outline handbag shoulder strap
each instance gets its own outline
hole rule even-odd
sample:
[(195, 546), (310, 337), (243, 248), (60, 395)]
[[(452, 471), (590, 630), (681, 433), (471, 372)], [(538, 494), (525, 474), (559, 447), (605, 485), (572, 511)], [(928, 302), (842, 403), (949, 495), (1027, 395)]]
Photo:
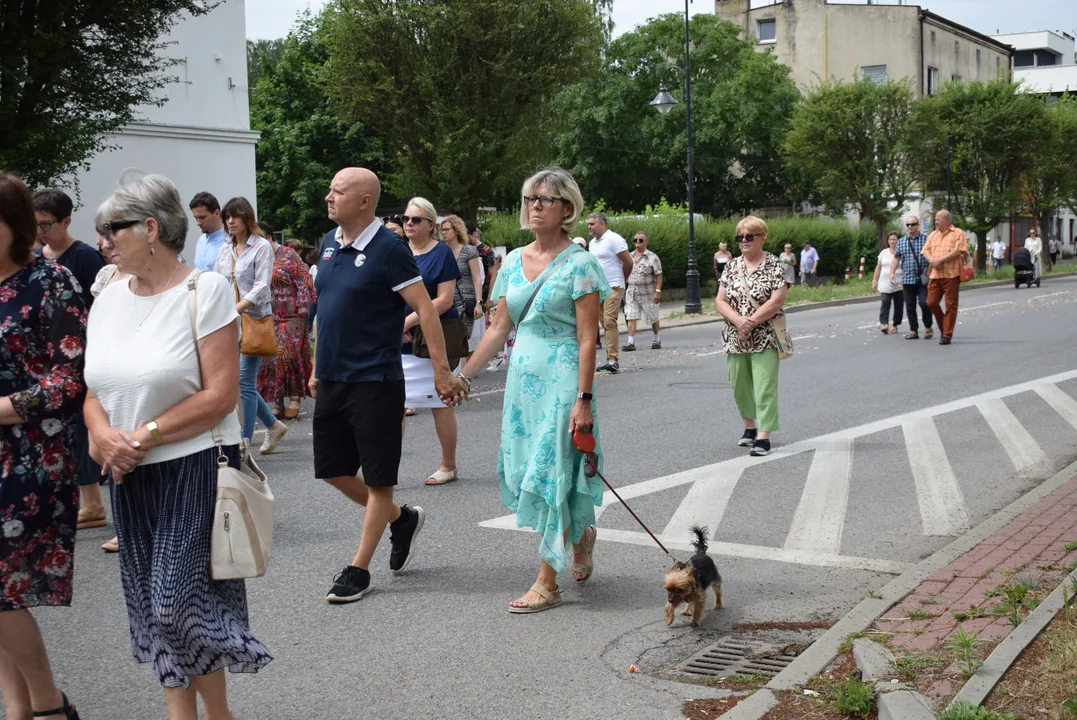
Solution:
[(579, 246), (574, 243), (562, 257), (562, 258), (548, 268), (540, 277), (537, 282), (536, 286), (524, 307), (516, 323), (517, 328), (521, 325), (528, 312), (537, 296), (539, 291), (545, 283), (547, 279), (557, 272), (571, 257), (582, 250)]
[(241, 302), (241, 298), (238, 286), (236, 271), (236, 257), (233, 253), (231, 258), (232, 262), (232, 270), (233, 268), (232, 280), (237, 304)]
[[(198, 341), (197, 326), (197, 280), (202, 271), (194, 270), (187, 280), (189, 313), (196, 358), (198, 362), (200, 373), (202, 368), (201, 358)], [(223, 446), (223, 439), (219, 430), (219, 426), (215, 425), (211, 431), (213, 442), (219, 448)]]

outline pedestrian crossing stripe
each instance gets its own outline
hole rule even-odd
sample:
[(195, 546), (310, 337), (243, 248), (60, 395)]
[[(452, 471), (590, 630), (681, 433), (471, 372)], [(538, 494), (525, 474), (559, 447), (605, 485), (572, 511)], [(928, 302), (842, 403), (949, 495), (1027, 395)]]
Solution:
[[(783, 547), (711, 542), (711, 554), (826, 567), (862, 569), (899, 574), (911, 565), (886, 558), (866, 558), (839, 554), (849, 495), (854, 440), (898, 427), (904, 434), (924, 536), (956, 536), (968, 531), (970, 523), (968, 509), (933, 418), (969, 408), (976, 408), (987, 421), (1020, 477), (1032, 477), (1049, 471), (1049, 460), (1041, 447), (1008, 408), (1002, 399), (1034, 391), (1065, 421), (1077, 430), (1077, 401), (1057, 385), (1077, 378), (1077, 370), (1032, 380), (775, 448), (770, 455), (758, 459), (747, 455), (617, 488), (626, 501), (686, 485), (692, 485), (659, 537), (670, 549), (692, 550), (685, 528), (697, 522), (717, 529), (744, 470), (807, 452), (814, 454), (802, 495)], [(654, 545), (650, 537), (643, 532), (601, 528), (600, 540), (640, 545)], [(482, 527), (517, 531), (514, 513), (479, 523)], [(602, 506), (596, 509), (596, 520), (619, 500), (607, 489)]]

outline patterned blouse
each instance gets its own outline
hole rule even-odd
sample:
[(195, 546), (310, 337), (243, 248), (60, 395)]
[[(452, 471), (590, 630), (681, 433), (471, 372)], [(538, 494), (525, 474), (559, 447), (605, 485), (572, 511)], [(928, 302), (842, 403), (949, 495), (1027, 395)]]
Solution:
[[(763, 259), (754, 272), (749, 272), (743, 256), (739, 256), (729, 263), (721, 279), (721, 286), (725, 288), (727, 302), (741, 315), (748, 317), (769, 300), (774, 292), (785, 286), (784, 268), (778, 258), (765, 251)], [(760, 352), (776, 346), (776, 339), (771, 322), (767, 320), (753, 329), (747, 341), (742, 341), (735, 326), (727, 323), (723, 330), (723, 349), (726, 354), (740, 354)], [(784, 316), (784, 312), (780, 309), (774, 317)]]
[(232, 283), (234, 267), (240, 298), (252, 303), (253, 307), (245, 311), (252, 318), (259, 319), (272, 314), (271, 282), (274, 264), (274, 254), (270, 242), (265, 238), (253, 235), (248, 238), (246, 250), (237, 257), (232, 240), (226, 241), (219, 252), (215, 267), (216, 272), (223, 275)]
[(291, 248), (281, 245), (276, 249), (271, 289), (274, 314), (279, 318), (297, 317), (299, 308), (307, 307), (315, 301), (313, 282), (307, 267), (298, 254)]

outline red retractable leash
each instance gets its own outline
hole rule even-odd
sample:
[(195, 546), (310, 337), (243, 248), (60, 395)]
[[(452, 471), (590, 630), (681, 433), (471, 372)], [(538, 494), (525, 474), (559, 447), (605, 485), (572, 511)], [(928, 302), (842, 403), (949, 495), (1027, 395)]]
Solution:
[(616, 490), (597, 468), (596, 444), (592, 429), (583, 430), (577, 429), (573, 434), (573, 440), (578, 450), (583, 454), (587, 468), (597, 475), (642, 528), (646, 531), (655, 542), (671, 559), (675, 559), (669, 551), (623, 499)]

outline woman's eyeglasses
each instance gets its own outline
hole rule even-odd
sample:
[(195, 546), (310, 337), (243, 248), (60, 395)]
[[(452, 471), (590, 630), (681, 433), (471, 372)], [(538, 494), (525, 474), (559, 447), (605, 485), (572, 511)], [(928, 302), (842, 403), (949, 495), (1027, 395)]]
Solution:
[(400, 217), (405, 224), (410, 223), (418, 225), (422, 223), (427, 218), (420, 216), (412, 216), (404, 215)]
[(544, 196), (524, 196), (523, 201), (526, 206), (532, 206), (537, 202), (541, 208), (549, 209), (556, 200), (562, 199), (562, 198), (543, 195)]
[(758, 235), (759, 234), (753, 233), (749, 234), (741, 235), (736, 235), (735, 238), (738, 243), (753, 242)]
[(142, 222), (142, 220), (121, 220), (103, 223), (100, 229), (100, 234), (107, 239), (112, 239), (116, 232), (133, 226)]

